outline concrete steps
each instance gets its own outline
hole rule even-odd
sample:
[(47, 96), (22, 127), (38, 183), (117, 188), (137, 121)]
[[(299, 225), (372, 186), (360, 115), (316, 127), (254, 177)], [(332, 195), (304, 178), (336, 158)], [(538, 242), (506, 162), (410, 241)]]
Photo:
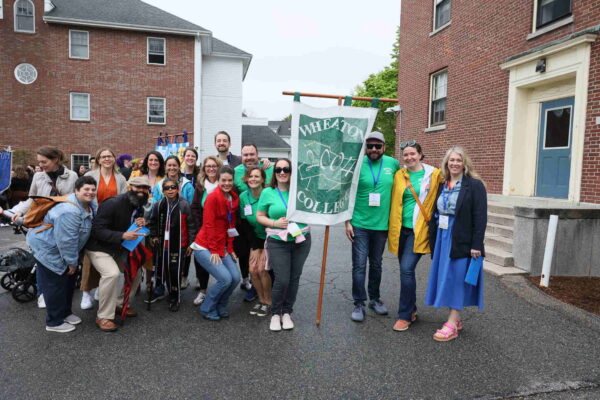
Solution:
[(512, 252), (513, 243), (514, 210), (513, 206), (497, 202), (490, 201), (488, 204), (488, 222), (486, 232), (485, 241), (486, 259), (484, 263), (484, 269), (494, 275), (519, 274), (526, 272), (514, 267), (514, 260)]

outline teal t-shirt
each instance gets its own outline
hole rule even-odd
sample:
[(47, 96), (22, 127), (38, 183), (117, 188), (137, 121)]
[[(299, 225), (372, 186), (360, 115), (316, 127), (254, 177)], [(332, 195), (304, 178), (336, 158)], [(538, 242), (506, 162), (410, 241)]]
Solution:
[[(416, 201), (409, 187), (407, 186), (403, 194), (402, 205), (402, 227), (413, 228), (413, 218), (414, 208), (416, 205)], [(420, 188), (422, 180), (425, 174), (425, 170), (424, 168), (419, 171), (415, 172), (408, 171), (410, 181), (418, 197), (420, 194)]]
[[(234, 168), (234, 184), (239, 195), (248, 190), (249, 188), (247, 184), (243, 182), (243, 178), (246, 172), (246, 167), (242, 164), (239, 165)], [(266, 178), (265, 185), (269, 185), (273, 174), (274, 166), (272, 165), (267, 169), (265, 170)], [(262, 167), (262, 163), (258, 164)]]
[[(354, 209), (351, 224), (356, 227), (373, 230), (388, 230), (389, 213), (391, 201), (391, 197), (394, 175), (400, 168), (398, 161), (391, 157), (384, 155), (381, 159), (375, 162), (370, 162), (367, 156), (365, 155), (361, 168)], [(369, 206), (369, 193), (380, 193), (380, 206)]]
[[(276, 220), (282, 217), (286, 217), (288, 200), (289, 196), (289, 191), (281, 191), (281, 196), (276, 188), (264, 188), (261, 194), (258, 204), (258, 211), (266, 212), (268, 218)], [(295, 239), (290, 235), (288, 233), (287, 241), (292, 241)], [(299, 228), (302, 229), (307, 226), (304, 224), (298, 223)], [(278, 236), (273, 235), (269, 236), (276, 239), (280, 239)], [(282, 196), (284, 201), (281, 198)], [(306, 232), (304, 232), (305, 236)]]
[[(257, 237), (261, 239), (266, 239), (266, 232), (264, 226), (257, 222), (256, 218), (256, 214), (258, 207), (259, 198), (254, 198), (251, 193), (251, 190), (248, 190), (239, 196), (239, 213), (240, 217), (246, 219), (250, 224), (252, 226)], [(252, 214), (246, 216), (245, 209), (247, 205), (250, 205), (252, 210)]]

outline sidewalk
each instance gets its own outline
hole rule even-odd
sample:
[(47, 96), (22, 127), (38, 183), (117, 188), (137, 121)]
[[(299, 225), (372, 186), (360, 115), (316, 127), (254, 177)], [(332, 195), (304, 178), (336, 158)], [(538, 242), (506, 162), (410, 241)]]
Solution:
[(428, 256), (423, 257), (417, 269), (419, 321), (406, 332), (392, 332), (398, 300), (399, 280), (397, 259), (386, 252), (381, 297), (391, 311), (389, 316), (375, 316), (369, 309), (366, 321), (360, 324), (352, 322), (350, 246), (340, 225), (331, 229), (323, 313), (320, 329), (314, 324), (322, 252), (323, 228), (313, 229), (313, 246), (303, 274), (294, 317), (296, 328), (290, 332), (268, 332), (269, 319), (248, 316), (250, 305), (242, 301), (243, 292), (237, 290), (233, 293), (229, 319), (215, 323), (203, 320), (191, 303), (196, 293), (190, 287), (184, 291), (181, 311), (170, 313), (165, 302), (156, 303), (147, 312), (140, 296), (132, 300), (139, 317), (128, 319), (123, 328), (112, 334), (101, 333), (94, 325), (95, 312), (79, 310), (80, 293), (76, 293), (73, 310), (84, 319), (74, 333), (62, 335), (44, 331), (44, 311), (36, 308), (35, 302), (19, 305), (6, 293), (0, 294), (0, 399), (205, 399), (445, 399), (600, 399), (600, 318), (558, 302), (534, 289), (521, 277), (497, 278), (486, 274), (486, 309), (482, 312), (468, 311), (463, 314), (464, 329), (457, 340), (447, 343), (435, 343), (431, 337), (445, 319), (446, 311), (422, 306), (430, 260)]

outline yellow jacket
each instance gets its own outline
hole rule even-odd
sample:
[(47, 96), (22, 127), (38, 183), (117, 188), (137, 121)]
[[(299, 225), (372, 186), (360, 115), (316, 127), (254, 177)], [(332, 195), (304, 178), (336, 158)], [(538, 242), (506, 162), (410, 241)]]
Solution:
[[(408, 176), (407, 168), (403, 168), (395, 173), (393, 186), (389, 220), (388, 241), (388, 250), (394, 254), (398, 254), (400, 232), (402, 227), (403, 193), (407, 189), (406, 180)], [(434, 202), (436, 201), (439, 184), (442, 181), (440, 169), (431, 166), (423, 163), (425, 174), (421, 183), (419, 198), (430, 219), (433, 212)], [(415, 236), (413, 253), (425, 254), (430, 253), (429, 244), (429, 226), (422, 214), (419, 205), (415, 204), (413, 216), (413, 226)]]

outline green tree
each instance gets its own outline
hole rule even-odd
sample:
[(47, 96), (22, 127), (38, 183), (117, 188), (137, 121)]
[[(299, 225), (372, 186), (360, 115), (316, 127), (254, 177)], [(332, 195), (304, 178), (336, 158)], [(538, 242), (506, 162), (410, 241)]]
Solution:
[[(359, 97), (397, 98), (398, 82), (398, 62), (399, 40), (399, 26), (396, 31), (396, 36), (391, 55), (392, 62), (382, 70), (369, 76), (364, 82), (356, 86), (352, 95)], [(393, 103), (380, 103), (377, 117), (374, 124), (373, 129), (384, 134), (386, 141), (386, 154), (392, 156), (394, 154), (396, 134), (395, 135), (396, 119), (396, 113), (385, 113), (385, 110), (396, 105)], [(364, 101), (354, 101), (352, 105), (360, 107), (370, 107), (371, 103)]]

